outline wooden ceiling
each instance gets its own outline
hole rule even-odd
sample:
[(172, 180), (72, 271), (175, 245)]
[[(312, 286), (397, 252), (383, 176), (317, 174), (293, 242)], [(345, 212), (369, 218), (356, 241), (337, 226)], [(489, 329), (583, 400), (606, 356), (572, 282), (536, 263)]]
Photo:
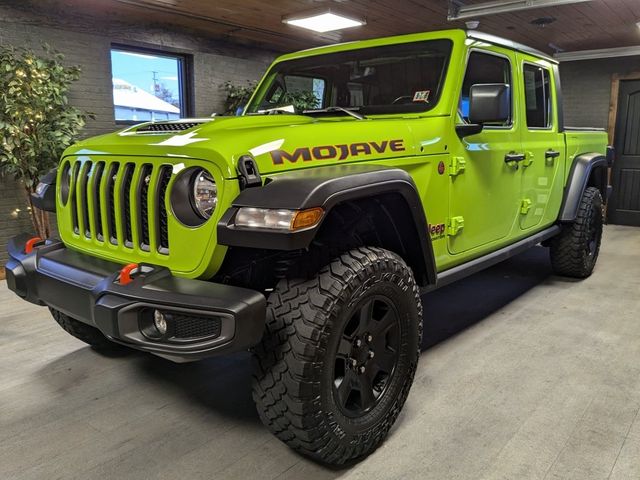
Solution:
[[(448, 2), (444, 0), (38, 0), (38, 8), (53, 8), (57, 11), (103, 17), (107, 21), (146, 23), (175, 26), (200, 34), (248, 45), (261, 46), (280, 51), (289, 51), (331, 43), (447, 28), (464, 28), (464, 21), (447, 21)], [(512, 13), (478, 17), (481, 31), (512, 39), (550, 53), (555, 50), (550, 44), (567, 51), (640, 45), (640, 30), (635, 24), (640, 21), (640, 0), (593, 0), (589, 2), (526, 10)], [(367, 25), (338, 32), (319, 34), (282, 23), (282, 16), (325, 7), (366, 18)], [(542, 17), (550, 17), (556, 20), (544, 27), (535, 26), (530, 22)], [(463, 0), (464, 4), (481, 3), (485, 0)]]

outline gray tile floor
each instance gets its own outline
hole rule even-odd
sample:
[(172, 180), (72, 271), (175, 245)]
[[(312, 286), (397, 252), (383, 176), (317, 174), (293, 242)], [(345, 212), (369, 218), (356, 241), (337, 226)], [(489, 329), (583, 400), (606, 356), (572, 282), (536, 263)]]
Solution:
[(245, 479), (406, 478), (453, 479), (640, 479), (640, 229), (608, 226), (596, 273), (586, 281), (574, 282), (551, 276), (546, 250), (538, 248), (424, 298), (426, 322), (424, 351), (410, 397), (387, 442), (367, 460), (345, 471), (326, 470), (300, 457), (267, 433), (255, 414), (250, 395), (250, 365), (246, 354), (179, 366), (149, 355), (134, 353), (112, 357), (101, 356), (59, 329), (46, 310), (20, 301), (0, 283), (0, 479), (152, 479), (238, 478)]

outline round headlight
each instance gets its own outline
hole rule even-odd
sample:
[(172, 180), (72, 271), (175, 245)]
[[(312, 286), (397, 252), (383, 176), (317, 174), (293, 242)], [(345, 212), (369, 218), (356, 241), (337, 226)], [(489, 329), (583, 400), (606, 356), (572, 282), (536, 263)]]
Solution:
[(193, 188), (192, 193), (193, 203), (196, 211), (202, 218), (207, 219), (211, 216), (217, 205), (217, 186), (211, 175), (202, 168), (194, 173), (193, 180)]

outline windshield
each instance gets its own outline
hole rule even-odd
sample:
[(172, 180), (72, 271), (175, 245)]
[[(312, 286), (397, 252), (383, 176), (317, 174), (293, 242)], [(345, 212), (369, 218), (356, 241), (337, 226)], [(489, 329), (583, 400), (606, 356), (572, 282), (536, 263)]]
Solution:
[(432, 40), (367, 48), (313, 56), (278, 63), (271, 70), (266, 80), (244, 113), (254, 114), (293, 104), (297, 113), (312, 110), (330, 109), (334, 107), (352, 108), (364, 114), (379, 114), (421, 112), (431, 109), (437, 102), (444, 79), (452, 44), (450, 40)]

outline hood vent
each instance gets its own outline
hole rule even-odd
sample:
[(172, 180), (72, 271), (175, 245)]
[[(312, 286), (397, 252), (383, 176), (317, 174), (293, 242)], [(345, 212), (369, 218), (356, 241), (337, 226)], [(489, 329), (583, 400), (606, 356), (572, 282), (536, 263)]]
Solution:
[(195, 127), (206, 122), (176, 122), (174, 123), (152, 123), (148, 124), (136, 129), (136, 133), (149, 132), (171, 132), (182, 131), (190, 129)]

